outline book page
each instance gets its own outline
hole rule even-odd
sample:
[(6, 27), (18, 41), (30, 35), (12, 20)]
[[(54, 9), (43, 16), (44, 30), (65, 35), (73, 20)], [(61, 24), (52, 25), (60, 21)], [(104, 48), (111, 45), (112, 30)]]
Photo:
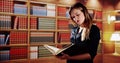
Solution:
[(74, 45), (75, 44), (72, 44), (68, 45), (68, 46), (64, 48), (59, 50), (59, 51), (56, 52), (56, 55), (66, 50)]
[(44, 46), (46, 48), (51, 52), (52, 52), (52, 54), (56, 55), (56, 54), (60, 49), (56, 47), (47, 45), (46, 43)]
[(45, 44), (44, 47), (48, 49), (49, 51), (53, 53), (53, 55), (61, 55), (61, 53), (70, 48), (75, 44), (70, 44), (70, 45), (62, 49), (60, 49), (56, 47)]

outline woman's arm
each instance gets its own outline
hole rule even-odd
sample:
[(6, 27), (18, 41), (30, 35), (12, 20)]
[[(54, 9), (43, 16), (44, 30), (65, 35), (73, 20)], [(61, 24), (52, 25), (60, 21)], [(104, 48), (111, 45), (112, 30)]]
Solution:
[(69, 56), (69, 55), (63, 53), (63, 56), (61, 56), (57, 57), (61, 59), (74, 60), (80, 60), (91, 59), (91, 57), (89, 53), (82, 54), (73, 56)]

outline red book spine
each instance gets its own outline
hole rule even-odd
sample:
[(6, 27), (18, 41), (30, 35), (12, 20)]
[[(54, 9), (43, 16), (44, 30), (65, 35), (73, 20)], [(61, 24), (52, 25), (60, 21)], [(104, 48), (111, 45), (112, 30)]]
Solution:
[(28, 51), (27, 53), (27, 47), (11, 47), (10, 52), (10, 57), (11, 61), (13, 59), (23, 59), (27, 58)]
[(0, 12), (2, 12), (2, 6), (3, 8), (2, 1), (2, 0), (0, 0)]
[(102, 19), (102, 11), (95, 10), (94, 13), (95, 11), (95, 19)]
[(58, 29), (69, 29), (68, 26), (69, 22), (65, 20), (58, 20)]
[(65, 7), (60, 7), (60, 6), (57, 8), (58, 12), (58, 16), (64, 16), (65, 18), (67, 10)]
[(19, 16), (19, 20), (18, 29), (27, 29), (27, 17)]
[(59, 33), (58, 37), (58, 41), (61, 42), (70, 42), (70, 33)]
[(1, 12), (5, 12), (12, 13), (13, 11), (13, 1), (11, 0), (6, 0), (8, 1), (4, 0), (0, 0), (0, 6), (1, 4), (0, 8), (1, 6), (0, 11)]
[(37, 29), (37, 18), (35, 17), (31, 17), (30, 20), (30, 29)]
[(120, 29), (120, 23), (115, 23), (115, 31), (119, 31)]
[(18, 16), (16, 16), (14, 21), (14, 25), (13, 29), (17, 29), (18, 23), (18, 18), (19, 20)]
[(27, 38), (28, 40), (27, 36), (27, 32), (15, 32), (17, 31), (13, 32), (13, 30), (10, 34), (10, 44), (27, 44)]

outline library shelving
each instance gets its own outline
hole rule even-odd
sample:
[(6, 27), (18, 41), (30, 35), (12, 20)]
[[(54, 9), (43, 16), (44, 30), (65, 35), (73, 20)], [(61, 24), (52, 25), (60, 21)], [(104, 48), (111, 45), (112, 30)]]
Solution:
[[(70, 5), (65, 5), (54, 3), (41, 2), (37, 0), (0, 0), (1, 7), (0, 8), (0, 63), (33, 63), (31, 62), (36, 63), (40, 62), (43, 63), (61, 63), (61, 62), (65, 63), (65, 61), (64, 60), (60, 60), (54, 57), (48, 50), (43, 47), (43, 44), (47, 44), (55, 46), (59, 48), (63, 48), (64, 47), (68, 44), (70, 44), (70, 28), (72, 28), (72, 22), (70, 19), (68, 11), (69, 11)], [(93, 9), (90, 11), (91, 17), (92, 15), (95, 22), (94, 22), (102, 31), (102, 11), (98, 11), (94, 9)], [(53, 61), (54, 60), (56, 61)]]
[(115, 31), (120, 31), (120, 11), (114, 11), (116, 12), (115, 15)]

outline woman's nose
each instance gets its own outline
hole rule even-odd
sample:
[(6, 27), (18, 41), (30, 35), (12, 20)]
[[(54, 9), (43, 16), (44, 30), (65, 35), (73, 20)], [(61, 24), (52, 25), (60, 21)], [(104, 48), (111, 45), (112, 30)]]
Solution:
[(76, 17), (75, 16), (74, 21), (77, 21), (79, 19)]

